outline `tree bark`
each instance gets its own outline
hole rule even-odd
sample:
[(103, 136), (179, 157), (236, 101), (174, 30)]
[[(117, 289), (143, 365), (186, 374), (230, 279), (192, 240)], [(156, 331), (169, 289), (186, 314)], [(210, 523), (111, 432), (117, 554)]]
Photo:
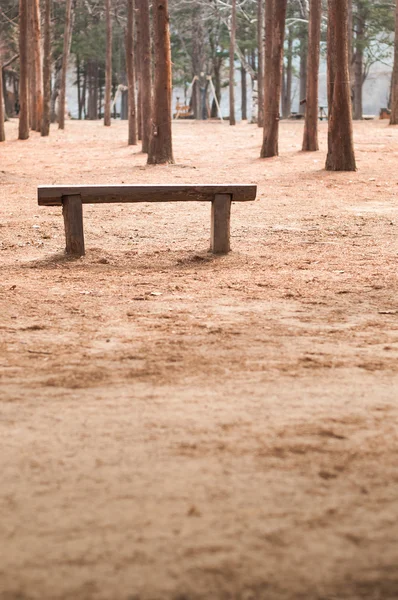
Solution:
[(88, 120), (98, 120), (98, 64), (95, 59), (91, 59), (87, 62), (88, 78)]
[(300, 81), (299, 114), (305, 114), (306, 108), (306, 103), (301, 103), (301, 101), (306, 99), (307, 82), (308, 70), (307, 72), (308, 56), (308, 32), (306, 24), (302, 24), (301, 30), (300, 45)]
[(43, 113), (43, 79), (41, 53), (41, 30), (40, 7), (39, 0), (33, 0), (32, 8), (33, 40), (34, 65), (35, 71), (35, 95), (33, 101), (35, 105), (36, 123), (35, 131), (41, 132), (42, 117)]
[(55, 123), (57, 120), (57, 113), (56, 108), (57, 100), (59, 96), (59, 92), (61, 84), (62, 64), (62, 57), (55, 62), (54, 68), (54, 80), (51, 93), (50, 110), (50, 117), (51, 123)]
[(44, 25), (43, 65), (43, 107), (41, 127), (41, 136), (48, 136), (50, 129), (50, 112), (51, 90), (51, 8), (52, 0), (45, 0)]
[(270, 87), (271, 62), (272, 54), (272, 44), (273, 22), (273, 0), (265, 0), (264, 22), (265, 26), (264, 62), (264, 107), (263, 111), (264, 115), (264, 122), (267, 109), (269, 87)]
[(292, 91), (293, 61), (293, 37), (292, 28), (289, 28), (288, 34), (287, 47), (287, 62), (284, 68), (283, 84), (282, 101), (282, 114), (283, 118), (288, 118), (291, 113)]
[(20, 109), (19, 116), (19, 139), (24, 140), (29, 138), (29, 99), (28, 95), (29, 91), (28, 76), (28, 68), (29, 64), (28, 53), (28, 14), (26, 0), (20, 0), (19, 5), (19, 43), (20, 65), (19, 98)]
[(328, 151), (326, 163), (326, 170), (333, 171), (355, 171), (356, 167), (353, 143), (352, 120), (349, 73), (348, 58), (348, 32), (347, 28), (348, 10), (348, 0), (328, 0), (329, 15), (328, 20), (328, 50), (327, 54), (328, 70), (328, 104), (329, 108), (328, 131)]
[(37, 107), (35, 99), (36, 86), (35, 42), (34, 37), (35, 33), (34, 22), (35, 0), (26, 0), (28, 7), (28, 39), (29, 51), (28, 55), (29, 63), (29, 73), (28, 77), (29, 85), (29, 121), (30, 127), (33, 131), (37, 129)]
[(306, 106), (306, 113), (302, 151), (315, 151), (319, 150), (318, 139), (318, 91), (319, 73), (320, 51), (322, 4), (321, 0), (311, 0), (310, 5), (308, 51), (307, 73)]
[(247, 90), (246, 75), (246, 71), (244, 67), (242, 65), (241, 70), (241, 106), (242, 120), (247, 120)]
[(167, 0), (158, 0), (154, 5), (155, 62), (155, 75), (154, 98), (152, 122), (152, 134), (150, 139), (150, 143), (148, 157), (148, 164), (166, 164), (174, 163), (172, 148), (171, 100), (172, 88), (171, 54), (169, 24), (168, 4)]
[(127, 0), (127, 27), (125, 40), (126, 46), (126, 65), (128, 84), (128, 145), (137, 145), (137, 120), (136, 109), (135, 86), (135, 68), (134, 45), (134, 0)]
[(70, 47), (71, 35), (72, 0), (66, 0), (65, 21), (64, 31), (63, 52), (61, 82), (59, 98), (58, 123), (59, 129), (64, 129), (65, 127), (66, 92), (66, 80)]
[(348, 33), (348, 57), (349, 69), (351, 84), (353, 79), (352, 74), (353, 50), (353, 0), (348, 0), (348, 17), (347, 21)]
[(105, 89), (104, 112), (104, 126), (111, 126), (111, 100), (112, 78), (112, 32), (111, 9), (111, 0), (105, 0), (106, 16), (106, 56), (105, 79)]
[(6, 138), (5, 137), (5, 130), (4, 126), (5, 116), (4, 104), (3, 89), (3, 77), (2, 73), (3, 69), (2, 67), (2, 63), (0, 61), (0, 142), (4, 142)]
[(229, 124), (232, 126), (236, 124), (235, 115), (234, 83), (234, 78), (235, 72), (234, 68), (235, 54), (235, 47), (236, 25), (236, 0), (232, 0), (231, 22), (230, 37), (229, 64)]
[(392, 85), (391, 104), (391, 108), (390, 125), (398, 125), (398, 0), (397, 0), (396, 7), (395, 34), (395, 43), (394, 60), (394, 64), (392, 76)]
[(150, 23), (149, 0), (137, 0), (136, 4), (137, 10), (137, 15), (139, 19), (140, 47), (141, 85), (141, 102), (142, 124), (142, 152), (148, 153), (151, 131), (152, 92), (151, 59), (151, 40)]
[(142, 139), (142, 89), (141, 63), (140, 34), (140, 24), (139, 13), (136, 7), (137, 0), (135, 0), (135, 10), (134, 14), (135, 36), (134, 46), (135, 54), (135, 64), (137, 87), (137, 107), (136, 105), (137, 113), (137, 128), (138, 140), (141, 141)]
[(194, 116), (196, 120), (201, 120), (203, 117), (203, 111), (201, 95), (201, 84), (202, 72), (204, 75), (204, 62), (205, 64), (204, 47), (203, 18), (200, 5), (195, 7), (192, 13), (192, 62), (193, 78), (195, 78), (192, 88), (191, 103)]
[(363, 1), (358, 1), (357, 4), (356, 27), (355, 49), (354, 68), (354, 91), (353, 114), (353, 118), (356, 120), (361, 120), (363, 115), (362, 97), (363, 81), (364, 81), (363, 74), (364, 35), (365, 34), (364, 9)]
[(265, 90), (263, 143), (260, 155), (261, 159), (278, 155), (278, 140), (280, 113), (280, 106), (282, 75), (283, 53), (287, 0), (267, 0), (266, 9), (266, 39), (270, 38), (267, 43), (270, 44), (270, 50), (266, 47), (265, 76), (267, 82)]
[(257, 123), (258, 127), (264, 127), (264, 29), (263, 6), (263, 0), (257, 0), (257, 34), (258, 56), (257, 72), (258, 92), (258, 110)]

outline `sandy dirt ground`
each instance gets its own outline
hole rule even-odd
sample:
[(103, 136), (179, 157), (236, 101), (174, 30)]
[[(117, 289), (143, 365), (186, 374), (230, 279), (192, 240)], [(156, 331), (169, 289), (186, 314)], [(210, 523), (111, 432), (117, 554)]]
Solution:
[[(147, 167), (139, 149), (126, 146), (126, 123), (119, 122), (106, 129), (99, 123), (68, 122), (64, 133), (54, 130), (48, 140), (35, 134), (26, 142), (16, 141), (16, 122), (6, 123), (8, 141), (0, 146), (0, 600), (394, 600), (398, 599), (398, 130), (378, 121), (355, 124), (358, 173), (325, 173), (326, 123), (320, 124), (321, 152), (301, 154), (302, 123), (281, 123), (280, 158), (260, 160), (261, 131), (255, 125), (183, 122), (174, 125), (175, 166)], [(210, 206), (198, 203), (180, 203), (85, 206), (86, 257), (76, 260), (65, 259), (62, 209), (37, 207), (36, 190), (38, 184), (121, 183), (257, 183), (258, 201), (232, 206), (232, 253), (219, 258), (209, 254)]]

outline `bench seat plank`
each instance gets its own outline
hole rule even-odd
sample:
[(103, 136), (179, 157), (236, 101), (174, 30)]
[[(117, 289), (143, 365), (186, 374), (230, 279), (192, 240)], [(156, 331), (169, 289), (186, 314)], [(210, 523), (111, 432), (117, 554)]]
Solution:
[(75, 185), (69, 186), (55, 185), (38, 187), (38, 205), (43, 206), (61, 206), (63, 197), (79, 195), (83, 204), (109, 203), (152, 202), (205, 201), (212, 202), (217, 194), (228, 194), (233, 202), (252, 201), (256, 199), (256, 185), (194, 185), (177, 184), (169, 185), (127, 185)]

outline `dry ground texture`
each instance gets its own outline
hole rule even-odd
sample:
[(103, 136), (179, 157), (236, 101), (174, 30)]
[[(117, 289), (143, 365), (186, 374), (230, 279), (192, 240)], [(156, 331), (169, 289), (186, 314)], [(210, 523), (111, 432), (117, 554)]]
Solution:
[[(54, 130), (48, 140), (34, 133), (28, 142), (16, 141), (16, 122), (7, 124), (8, 141), (0, 147), (1, 374), (0, 429), (0, 600), (396, 600), (398, 596), (398, 238), (398, 129), (377, 121), (355, 124), (358, 173), (327, 173), (323, 170), (327, 123), (321, 123), (321, 152), (301, 154), (302, 123), (281, 123), (281, 157), (269, 160), (258, 159), (262, 133), (255, 125), (185, 122), (174, 125), (175, 166), (149, 167), (137, 148), (126, 147), (126, 123), (119, 122), (106, 129), (99, 123), (68, 122), (65, 133)], [(210, 206), (196, 203), (85, 206), (86, 257), (78, 260), (65, 259), (61, 208), (38, 208), (35, 189), (39, 184), (78, 183), (258, 183), (258, 201), (232, 206), (232, 254), (220, 258), (209, 254)]]

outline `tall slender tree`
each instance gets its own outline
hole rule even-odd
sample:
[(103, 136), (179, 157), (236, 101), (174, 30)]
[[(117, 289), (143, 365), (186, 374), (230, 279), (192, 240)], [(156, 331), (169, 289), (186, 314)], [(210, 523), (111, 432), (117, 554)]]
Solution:
[(28, 75), (29, 60), (28, 35), (28, 8), (26, 0), (19, 0), (19, 44), (20, 66), (19, 91), (19, 102), (20, 106), (19, 117), (19, 132), (18, 136), (21, 141), (29, 138), (29, 98)]
[(348, 14), (348, 0), (328, 0), (328, 48), (327, 52), (328, 74), (328, 104), (329, 108), (328, 131), (328, 151), (326, 163), (326, 170), (333, 171), (355, 171), (356, 167), (353, 143), (352, 116), (348, 59), (348, 30), (347, 26)]
[(43, 79), (42, 70), (41, 47), (41, 29), (40, 6), (39, 0), (33, 0), (32, 5), (32, 34), (34, 62), (34, 67), (35, 71), (34, 76), (35, 87), (34, 92), (33, 102), (35, 109), (35, 125), (34, 129), (40, 133), (42, 120), (43, 106)]
[(367, 6), (365, 0), (357, 0), (356, 4), (355, 27), (355, 49), (353, 69), (353, 118), (356, 120), (361, 120), (363, 116), (363, 106), (362, 91), (364, 80), (364, 57), (365, 33), (367, 10)]
[(106, 18), (106, 56), (105, 79), (105, 88), (104, 111), (104, 126), (111, 126), (111, 99), (112, 77), (112, 31), (111, 8), (111, 0), (105, 0)]
[(263, 0), (257, 0), (257, 34), (258, 56), (257, 72), (258, 92), (258, 112), (257, 123), (258, 127), (264, 127), (264, 35)]
[(231, 20), (230, 33), (229, 67), (229, 108), (230, 112), (229, 119), (229, 124), (233, 126), (236, 124), (235, 113), (234, 82), (235, 72), (234, 66), (235, 56), (235, 48), (236, 26), (236, 0), (232, 0)]
[(126, 66), (128, 82), (128, 145), (137, 145), (137, 120), (136, 109), (135, 86), (136, 82), (135, 73), (134, 39), (134, 0), (127, 0), (127, 27), (125, 36), (126, 52)]
[(287, 4), (287, 0), (267, 0), (265, 14), (266, 39), (265, 56), (265, 80), (264, 103), (264, 119), (263, 142), (260, 155), (262, 159), (278, 155), (278, 140), (280, 113), (279, 109), (280, 105), (282, 75), (283, 49), (285, 26)]
[(138, 140), (142, 142), (142, 86), (141, 63), (141, 54), (140, 43), (141, 39), (140, 28), (140, 18), (139, 11), (137, 8), (137, 4), (138, 0), (134, 0), (134, 21), (135, 37), (134, 44), (135, 64), (135, 68), (137, 88), (137, 100), (136, 104), (137, 118), (137, 132)]
[(62, 67), (61, 82), (59, 98), (58, 121), (59, 129), (64, 129), (65, 127), (66, 92), (66, 80), (70, 47), (71, 31), (72, 4), (72, 0), (66, 0), (65, 19), (63, 49)]
[(392, 77), (392, 85), (391, 106), (391, 110), (390, 125), (398, 125), (398, 0), (396, 0), (396, 8), (395, 31), (395, 42), (394, 59), (394, 63)]
[(161, 164), (174, 163), (172, 147), (171, 105), (172, 83), (171, 58), (169, 23), (168, 4), (167, 0), (157, 0), (154, 12), (155, 56), (155, 74), (154, 99), (152, 119), (152, 134), (150, 140), (148, 159), (148, 164)]
[(141, 91), (140, 96), (141, 104), (142, 126), (142, 152), (148, 153), (151, 129), (152, 93), (151, 62), (151, 32), (150, 23), (149, 0), (136, 0), (136, 15), (139, 22), (139, 33), (140, 37), (139, 41), (140, 51), (140, 75)]
[(291, 113), (292, 94), (293, 72), (293, 37), (292, 28), (289, 26), (287, 36), (286, 59), (283, 66), (282, 89), (282, 114), (283, 118), (288, 118)]
[(302, 151), (315, 151), (319, 150), (318, 139), (318, 91), (319, 73), (320, 51), (321, 22), (322, 10), (322, 4), (321, 0), (310, 0), (309, 28), (307, 70), (306, 110), (303, 144)]
[(52, 0), (45, 0), (44, 19), (44, 25), (43, 30), (44, 34), (43, 47), (43, 105), (41, 129), (41, 136), (48, 136), (50, 129), (50, 120), (51, 84), (51, 16)]

